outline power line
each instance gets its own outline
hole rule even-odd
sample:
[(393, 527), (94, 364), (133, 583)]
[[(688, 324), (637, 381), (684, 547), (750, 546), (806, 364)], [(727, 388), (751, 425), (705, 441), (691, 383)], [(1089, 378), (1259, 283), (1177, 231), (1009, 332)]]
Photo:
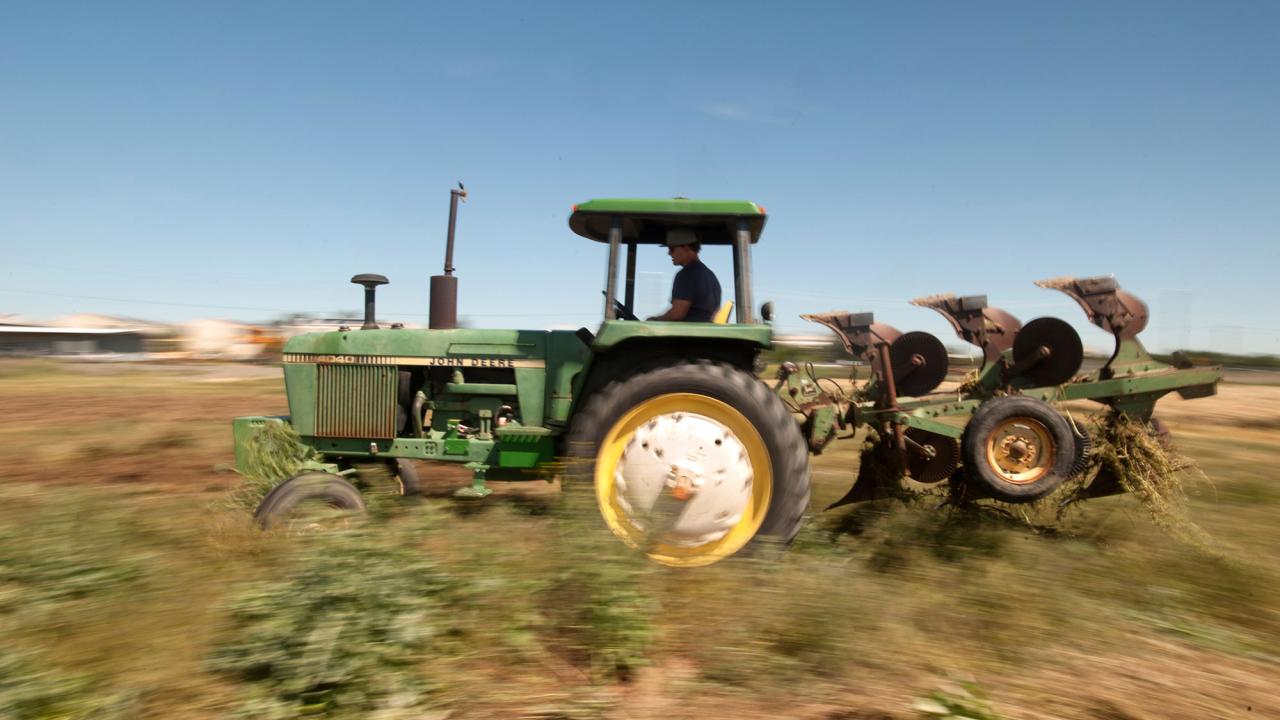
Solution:
[(66, 298), (153, 305), (179, 307), (188, 307), (210, 309), (219, 309), (276, 312), (296, 312), (296, 310), (277, 308), (191, 303), (122, 298), (49, 292), (12, 288), (0, 288), (0, 292), (4, 292)]
[(50, 263), (19, 260), (8, 260), (8, 264), (66, 272), (87, 274), (95, 277), (105, 275), (149, 281), (178, 281), (187, 283), (194, 282), (208, 284), (262, 287), (277, 287), (282, 284), (300, 285), (300, 281), (282, 282), (262, 280), (230, 279), (223, 277), (214, 278), (205, 276), (182, 274), (171, 274), (157, 275), (102, 267), (88, 268)]
[[(16, 288), (0, 288), (0, 292), (5, 292), (65, 298), (177, 307), (283, 313), (300, 314), (305, 313), (294, 308), (281, 308), (227, 305), (164, 301), (75, 294), (28, 290)], [(461, 313), (465, 317), (578, 317), (583, 313)], [(384, 312), (380, 311), (378, 315), (421, 318), (428, 317), (428, 313), (409, 313), (388, 311)]]
[[(13, 288), (0, 288), (0, 292), (78, 299), (174, 307), (302, 314), (310, 312), (291, 308), (228, 305), (182, 302), (61, 293)], [(501, 318), (550, 318), (581, 317), (584, 313), (528, 312), (518, 313), (464, 313), (463, 316), (478, 318), (492, 317)], [(1230, 325), (1193, 325), (1188, 329), (1202, 331), (1226, 330), (1251, 334), (1280, 335), (1280, 328), (1270, 328)], [(429, 313), (412, 313), (389, 311), (379, 311), (379, 315), (395, 317), (427, 318)], [(816, 293), (795, 293), (836, 300), (857, 298), (821, 295)], [(788, 323), (779, 323), (792, 327), (806, 327), (787, 317)], [(871, 302), (872, 298), (859, 298), (864, 302)], [(773, 290), (779, 294), (792, 294)], [(880, 298), (877, 302), (890, 302)], [(905, 301), (893, 301), (900, 304)]]
[[(863, 305), (881, 305), (904, 306), (910, 304), (910, 299), (904, 298), (894, 298), (850, 296), (819, 292), (790, 290), (756, 286), (756, 295), (772, 295), (840, 302), (851, 302)], [(1003, 300), (999, 304), (1003, 306), (1028, 308), (1037, 307), (1059, 307), (1064, 303), (1041, 299), (1015, 300)]]

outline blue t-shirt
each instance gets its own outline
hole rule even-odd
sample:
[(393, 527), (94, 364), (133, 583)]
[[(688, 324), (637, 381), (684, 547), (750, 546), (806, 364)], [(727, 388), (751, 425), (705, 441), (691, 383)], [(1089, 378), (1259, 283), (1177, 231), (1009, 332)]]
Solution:
[(721, 304), (721, 288), (713, 272), (697, 259), (678, 271), (673, 284), (672, 300), (686, 300), (691, 302), (691, 308), (683, 320), (691, 322), (710, 322)]

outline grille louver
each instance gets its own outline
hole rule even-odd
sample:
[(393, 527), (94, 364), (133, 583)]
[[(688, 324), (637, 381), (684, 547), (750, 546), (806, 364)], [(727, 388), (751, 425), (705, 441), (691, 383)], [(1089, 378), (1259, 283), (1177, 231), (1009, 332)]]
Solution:
[(322, 364), (317, 366), (316, 435), (320, 437), (389, 439), (395, 437), (398, 369), (394, 366), (364, 365), (332, 365)]

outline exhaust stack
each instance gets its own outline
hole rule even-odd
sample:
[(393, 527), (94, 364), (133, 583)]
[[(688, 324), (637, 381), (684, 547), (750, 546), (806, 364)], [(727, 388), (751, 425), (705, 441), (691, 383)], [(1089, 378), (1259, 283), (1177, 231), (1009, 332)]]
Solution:
[(443, 275), (432, 276), (430, 281), (429, 329), (451, 329), (457, 327), (457, 279), (453, 274), (454, 268), (452, 264), (458, 203), (460, 199), (464, 202), (468, 193), (461, 182), (459, 188), (451, 190), (446, 251)]

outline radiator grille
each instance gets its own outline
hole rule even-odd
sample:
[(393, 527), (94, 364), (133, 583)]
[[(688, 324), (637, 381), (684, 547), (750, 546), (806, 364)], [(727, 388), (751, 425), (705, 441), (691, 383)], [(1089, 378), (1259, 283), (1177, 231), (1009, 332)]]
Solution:
[(397, 370), (396, 366), (376, 365), (332, 365), (322, 364), (317, 366), (316, 435), (321, 437), (394, 439), (396, 426)]

